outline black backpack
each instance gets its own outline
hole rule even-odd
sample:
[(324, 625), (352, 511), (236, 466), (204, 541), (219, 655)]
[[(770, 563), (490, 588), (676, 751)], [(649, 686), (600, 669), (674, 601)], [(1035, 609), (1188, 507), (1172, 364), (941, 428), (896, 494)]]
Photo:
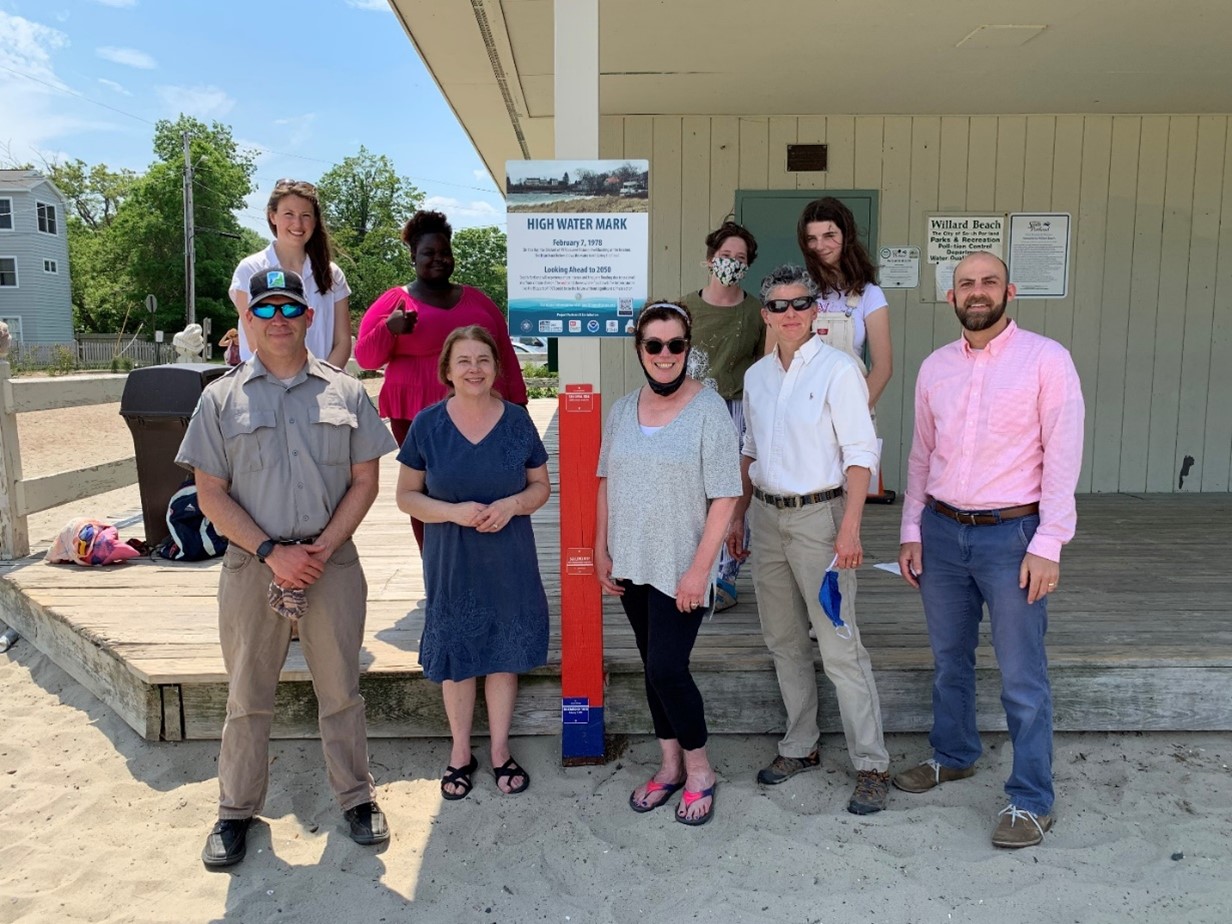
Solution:
[(166, 520), (170, 534), (154, 552), (157, 557), (179, 561), (198, 561), (220, 556), (225, 552), (229, 541), (217, 532), (211, 522), (200, 509), (197, 491), (193, 478), (189, 477), (173, 495), (169, 502)]

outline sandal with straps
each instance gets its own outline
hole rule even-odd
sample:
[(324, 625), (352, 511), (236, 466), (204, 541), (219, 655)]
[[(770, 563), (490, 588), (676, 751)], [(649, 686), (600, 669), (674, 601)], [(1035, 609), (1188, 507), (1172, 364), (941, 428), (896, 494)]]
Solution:
[[(672, 795), (684, 786), (684, 778), (676, 783), (663, 784), (656, 781), (653, 777), (645, 784), (645, 792), (641, 803), (636, 798), (636, 789), (631, 793), (629, 799), (629, 806), (635, 813), (647, 813), (667, 803)], [(647, 799), (658, 793), (663, 793), (662, 797), (657, 801), (647, 804), (643, 804)]]
[[(676, 821), (689, 826), (699, 826), (707, 824), (712, 818), (714, 813), (715, 791), (717, 787), (717, 781), (714, 785), (697, 792), (685, 789), (683, 793), (680, 807), (677, 811), (675, 817)], [(705, 814), (694, 818), (690, 818), (680, 813), (681, 809), (687, 811), (693, 804), (708, 797), (712, 800), (710, 806)]]
[[(470, 760), (465, 766), (458, 768), (449, 765), (441, 781), (441, 791), (444, 799), (454, 801), (466, 798), (473, 786), (471, 776), (478, 767), (478, 760), (472, 755)], [(462, 792), (450, 791), (445, 788), (449, 785), (462, 786)]]
[[(497, 785), (498, 790), (505, 795), (510, 795), (522, 792), (528, 788), (530, 780), (529, 774), (511, 757), (499, 767), (494, 767), (493, 772)], [(511, 779), (520, 775), (523, 780), (521, 785), (507, 790), (501, 789), (500, 784), (501, 779)]]

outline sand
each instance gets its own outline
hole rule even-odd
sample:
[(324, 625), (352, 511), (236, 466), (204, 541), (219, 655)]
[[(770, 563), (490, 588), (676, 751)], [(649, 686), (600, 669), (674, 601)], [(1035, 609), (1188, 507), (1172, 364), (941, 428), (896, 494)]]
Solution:
[[(232, 872), (207, 873), (198, 856), (215, 814), (217, 741), (150, 744), (24, 640), (0, 659), (0, 922), (535, 922), (1138, 922), (1223, 922), (1231, 909), (1232, 735), (1225, 733), (1063, 734), (1056, 740), (1057, 824), (1041, 847), (999, 852), (988, 843), (1010, 757), (1004, 734), (986, 736), (987, 751), (976, 777), (915, 796), (893, 790), (887, 812), (859, 819), (843, 810), (854, 782), (841, 737), (824, 738), (822, 768), (767, 790), (754, 783), (754, 772), (775, 753), (772, 736), (721, 736), (710, 743), (720, 782), (713, 823), (698, 829), (676, 824), (669, 808), (638, 816), (625, 804), (630, 791), (652, 771), (658, 748), (650, 738), (633, 738), (617, 760), (603, 767), (561, 768), (558, 738), (514, 739), (513, 752), (534, 776), (528, 792), (511, 798), (496, 792), (482, 739), (476, 740), (481, 766), (472, 795), (459, 803), (442, 801), (437, 782), (449, 755), (445, 740), (372, 740), (372, 768), (394, 837), (383, 850), (353, 845), (327, 787), (317, 741), (276, 741), (271, 748), (271, 787), (264, 815), (250, 833), (248, 858)], [(65, 431), (128, 438), (111, 407), (24, 415), (22, 435), (26, 474), (44, 474), (81, 464), (79, 449), (66, 444)], [(926, 735), (893, 735), (887, 740), (896, 769), (928, 756)], [(133, 511), (133, 488), (97, 505), (101, 512)], [(32, 536), (67, 518), (49, 511)]]

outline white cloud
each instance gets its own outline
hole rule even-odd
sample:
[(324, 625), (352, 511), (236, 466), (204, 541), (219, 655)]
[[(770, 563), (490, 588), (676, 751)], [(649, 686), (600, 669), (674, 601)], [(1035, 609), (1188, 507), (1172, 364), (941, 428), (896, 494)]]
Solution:
[(126, 89), (123, 85), (115, 81), (105, 78), (98, 78), (98, 82), (109, 89), (118, 94), (131, 97), (132, 93)]
[(164, 85), (156, 87), (156, 91), (166, 107), (175, 114), (182, 113), (194, 116), (203, 120), (221, 118), (230, 112), (236, 102), (221, 89), (213, 86), (198, 86), (190, 87), (174, 85)]
[(484, 200), (474, 200), (467, 202), (449, 196), (428, 196), (425, 200), (423, 208), (444, 212), (455, 227), (467, 227), (503, 225), (505, 221), (505, 210)]
[(288, 126), (290, 130), (286, 143), (292, 147), (298, 147), (306, 143), (311, 135), (311, 129), (317, 117), (315, 113), (306, 113), (301, 115), (288, 117), (274, 120), (273, 124), (281, 126)]
[(153, 57), (146, 53), (136, 49), (107, 46), (103, 46), (96, 49), (97, 56), (114, 63), (139, 69), (151, 70), (157, 68), (157, 63)]
[(56, 75), (53, 64), (53, 54), (69, 45), (68, 37), (57, 29), (0, 10), (0, 98), (3, 102), (3, 118), (0, 122), (0, 157), (18, 162), (37, 161), (47, 153), (49, 141), (86, 129), (106, 129), (112, 126), (80, 116), (83, 104), (65, 95), (68, 86)]
[(378, 12), (390, 12), (391, 8), (388, 0), (345, 0), (347, 6), (357, 9)]
[(94, 0), (95, 3), (114, 8), (130, 8), (137, 5), (137, 0)]

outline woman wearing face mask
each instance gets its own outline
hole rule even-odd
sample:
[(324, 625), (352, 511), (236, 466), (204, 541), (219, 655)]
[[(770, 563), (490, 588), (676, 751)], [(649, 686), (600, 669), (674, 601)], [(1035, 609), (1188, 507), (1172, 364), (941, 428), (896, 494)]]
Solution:
[(305, 294), (313, 311), (313, 319), (307, 333), (306, 346), (313, 355), (339, 368), (344, 368), (351, 356), (350, 288), (342, 271), (331, 259), (331, 238), (324, 223), (315, 185), (302, 181), (281, 178), (275, 185), (267, 204), (267, 221), (274, 239), (269, 247), (242, 260), (233, 274), (229, 294), (239, 313), (239, 361), (247, 361), (252, 355), (245, 317), (249, 296), (249, 279), (260, 270), (274, 268), (295, 271), (304, 281)]
[[(712, 381), (720, 396), (724, 399), (740, 437), (744, 433), (742, 401), (744, 375), (748, 368), (766, 352), (766, 327), (762, 319), (760, 300), (742, 290), (741, 282), (757, 256), (757, 242), (749, 231), (735, 222), (726, 221), (706, 237), (706, 265), (710, 273), (705, 288), (684, 295), (681, 300), (692, 316), (693, 350), (689, 371), (698, 379)], [(737, 603), (736, 581), (742, 562), (729, 556), (725, 547), (721, 553), (717, 585), (716, 612), (728, 609)]]
[(687, 825), (703, 825), (712, 818), (716, 779), (706, 751), (707, 733), (703, 701), (689, 670), (690, 655), (702, 619), (708, 609), (719, 550), (741, 490), (738, 443), (727, 409), (717, 394), (688, 376), (691, 324), (689, 312), (680, 303), (656, 302), (645, 307), (636, 321), (634, 345), (647, 384), (616, 401), (607, 419), (598, 467), (599, 482), (595, 546), (595, 570), (605, 593), (620, 596), (644, 663), (646, 694), (661, 755), (660, 769), (630, 795), (629, 804), (636, 813), (648, 812), (666, 803), (675, 791), (685, 788), (675, 819)]
[[(858, 360), (865, 371), (870, 410), (874, 408), (893, 373), (893, 360), (889, 316), (885, 294), (876, 284), (876, 268), (860, 240), (853, 213), (838, 199), (827, 197), (808, 203), (800, 218), (797, 227), (798, 243), (810, 275), (821, 291), (814, 328), (829, 345), (848, 353)], [(866, 366), (864, 359), (865, 343), (870, 361)]]
[[(368, 308), (361, 322), (355, 349), (356, 360), (362, 368), (375, 370), (385, 366), (385, 375), (379, 398), (379, 413), (390, 420), (391, 432), (401, 446), (417, 413), (446, 397), (446, 387), (438, 378), (437, 363), (446, 338), (456, 329), (476, 324), (488, 330), (497, 345), (500, 370), (494, 387), (506, 401), (524, 406), (528, 403), (527, 391), (504, 317), (494, 302), (479, 289), (450, 282), (455, 265), (451, 245), (452, 229), (443, 213), (419, 210), (404, 226), (401, 237), (411, 252), (415, 273), (413, 282), (386, 291)], [(419, 549), (423, 548), (423, 524), (412, 517), (412, 527)]]

